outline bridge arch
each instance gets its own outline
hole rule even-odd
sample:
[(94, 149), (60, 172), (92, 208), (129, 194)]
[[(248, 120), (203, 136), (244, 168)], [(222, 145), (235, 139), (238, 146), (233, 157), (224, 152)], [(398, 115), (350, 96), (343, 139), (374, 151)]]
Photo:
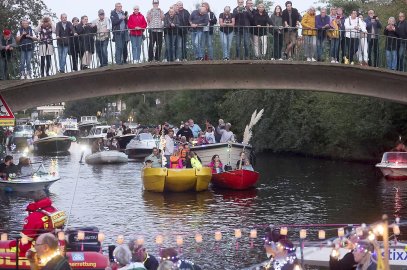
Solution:
[(115, 66), (66, 74), (62, 74), (35, 80), (3, 81), (0, 85), (0, 92), (6, 100), (13, 111), (17, 111), (47, 104), (96, 97), (130, 93), (186, 90), (239, 89), (262, 89), (303, 90), (342, 93), (374, 97), (400, 103), (407, 103), (407, 74), (374, 68), (336, 64), (276, 61), (232, 61), (228, 62), (215, 61), (211, 62), (188, 62), (144, 64)]

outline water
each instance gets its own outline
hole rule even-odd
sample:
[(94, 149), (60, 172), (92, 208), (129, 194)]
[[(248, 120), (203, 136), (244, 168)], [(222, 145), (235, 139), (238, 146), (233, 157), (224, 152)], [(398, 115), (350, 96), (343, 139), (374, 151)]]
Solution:
[[(61, 179), (50, 188), (51, 197), (57, 207), (69, 212), (72, 205), (69, 227), (96, 226), (107, 235), (105, 244), (113, 243), (119, 234), (123, 234), (127, 240), (143, 236), (147, 247), (153, 255), (158, 253), (158, 247), (155, 243), (155, 235), (162, 234), (165, 240), (164, 246), (176, 246), (175, 236), (183, 236), (184, 243), (181, 250), (184, 256), (195, 261), (205, 269), (236, 269), (263, 261), (265, 257), (260, 238), (253, 242), (254, 247), (250, 248), (249, 230), (256, 226), (259, 238), (263, 236), (262, 230), (269, 224), (366, 223), (377, 221), (383, 213), (389, 214), (390, 218), (407, 216), (407, 182), (388, 182), (382, 179), (380, 172), (371, 165), (364, 164), (265, 154), (258, 156), (256, 168), (261, 174), (261, 180), (257, 189), (239, 192), (212, 190), (200, 193), (172, 194), (156, 194), (143, 191), (140, 175), (141, 164), (133, 162), (123, 165), (107, 165), (101, 166), (79, 165), (80, 151), (78, 145), (72, 144), (71, 155), (59, 159)], [(17, 230), (21, 228), (26, 214), (23, 210), (30, 201), (29, 197), (13, 194), (1, 194), (0, 223), (1, 228), (9, 230)], [(242, 229), (243, 237), (236, 243), (234, 236), (234, 229)], [(198, 246), (193, 239), (198, 232), (203, 235), (203, 243)], [(214, 241), (214, 233), (218, 230), (224, 235), (219, 243)], [(316, 231), (310, 231), (309, 234), (316, 236)]]

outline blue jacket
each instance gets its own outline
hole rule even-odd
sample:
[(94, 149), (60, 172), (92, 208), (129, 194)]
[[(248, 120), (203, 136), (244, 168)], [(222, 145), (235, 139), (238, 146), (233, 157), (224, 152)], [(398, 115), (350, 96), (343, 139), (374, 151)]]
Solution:
[(328, 16), (322, 17), (321, 15), (317, 15), (315, 19), (316, 21), (316, 28), (318, 29), (318, 33), (317, 35), (319, 39), (324, 39), (326, 36), (326, 30), (330, 29), (324, 29), (322, 28), (326, 25), (330, 25), (330, 17)]
[(366, 25), (366, 29), (368, 33), (368, 39), (370, 39), (372, 35), (371, 35), (373, 28), (376, 36), (380, 34), (380, 30), (382, 29), (382, 24), (377, 20), (373, 23), (371, 22), (372, 18), (371, 17), (367, 17), (365, 20)]
[[(121, 23), (123, 22), (125, 26), (124, 29), (127, 29), (127, 25), (125, 17), (123, 19), (119, 19), (119, 17), (116, 11), (117, 10), (112, 10), (111, 13), (110, 17), (112, 25), (112, 29), (113, 31), (117, 31), (121, 30), (120, 27)], [(124, 15), (124, 12), (123, 13)]]

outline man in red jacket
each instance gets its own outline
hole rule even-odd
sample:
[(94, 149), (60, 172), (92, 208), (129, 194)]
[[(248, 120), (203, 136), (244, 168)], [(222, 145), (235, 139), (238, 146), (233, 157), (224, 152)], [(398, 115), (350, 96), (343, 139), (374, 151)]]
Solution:
[(60, 229), (64, 226), (66, 219), (65, 213), (52, 206), (52, 202), (50, 198), (46, 195), (44, 191), (34, 193), (34, 202), (29, 204), (26, 209), (29, 213), (25, 219), (25, 223), (22, 230), (21, 234), (22, 238), (27, 237), (28, 243), (24, 244), (20, 240), (19, 249), (19, 254), (21, 257), (25, 257), (28, 250), (34, 247), (33, 243), (40, 234), (48, 232), (52, 232), (56, 229)]

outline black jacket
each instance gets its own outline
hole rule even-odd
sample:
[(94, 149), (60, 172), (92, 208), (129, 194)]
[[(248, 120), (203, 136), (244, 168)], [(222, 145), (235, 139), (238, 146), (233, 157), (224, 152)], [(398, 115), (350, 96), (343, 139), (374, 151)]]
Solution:
[(329, 269), (332, 270), (349, 270), (356, 269), (356, 267), (357, 263), (355, 262), (353, 253), (351, 252), (346, 253), (343, 258), (339, 260), (334, 258), (330, 257), (329, 265)]
[(407, 39), (407, 21), (405, 20), (401, 22), (399, 21), (396, 26), (396, 32), (399, 38), (403, 39)]
[(385, 27), (384, 34), (386, 37), (386, 50), (393, 51), (398, 49), (397, 42), (398, 35), (397, 35), (396, 31), (388, 31)]
[(67, 21), (65, 29), (63, 27), (62, 22), (58, 22), (56, 25), (56, 31), (55, 33), (57, 37), (60, 37), (57, 40), (57, 45), (60, 46), (69, 46), (70, 41), (70, 37), (75, 33), (75, 30), (72, 23), (68, 21)]
[(292, 24), (290, 26), (289, 23), (289, 13), (287, 9), (285, 9), (282, 13), (283, 24), (285, 27), (285, 22), (291, 27), (297, 27), (297, 22), (301, 21), (300, 20), (300, 15), (297, 9), (293, 8), (292, 9), (292, 14), (291, 16), (292, 20)]
[[(265, 26), (268, 26), (270, 22), (270, 19), (267, 13), (265, 11), (261, 16), (259, 12), (254, 12), (253, 20), (255, 26), (253, 34), (257, 36), (262, 36), (267, 35), (268, 31), (267, 27)], [(258, 25), (263, 26), (261, 27), (257, 27)]]
[[(70, 38), (69, 47), (69, 54), (71, 55), (75, 55), (75, 53), (80, 52), (80, 45), (79, 36), (73, 36)], [(78, 30), (77, 29), (79, 25), (77, 27), (73, 26), (73, 27), (76, 34)]]
[(214, 27), (213, 26), (217, 24), (217, 18), (213, 12), (209, 12), (209, 26), (210, 26), (209, 30), (209, 34), (212, 35), (213, 35), (214, 31)]
[(179, 31), (181, 35), (184, 35), (188, 33), (188, 26), (190, 26), (189, 17), (190, 19), (190, 14), (188, 10), (184, 9), (180, 12), (178, 12), (179, 25), (181, 26), (180, 30)]
[[(178, 34), (178, 30), (177, 30), (179, 26), (179, 18), (177, 14), (173, 15), (175, 16), (171, 18), (168, 12), (165, 14), (164, 21), (164, 34), (173, 36)], [(172, 24), (176, 25), (173, 27), (170, 25)]]
[(243, 32), (244, 27), (248, 27), (252, 26), (253, 18), (253, 12), (244, 7), (242, 8), (237, 7), (233, 10), (233, 14), (235, 19), (235, 26), (239, 32)]
[(94, 43), (95, 38), (95, 34), (97, 31), (97, 26), (83, 25), (81, 22), (77, 27), (78, 35), (80, 35), (79, 42), (80, 40), (80, 50), (82, 54), (87, 51), (91, 52), (93, 54), (95, 51), (95, 41)]

